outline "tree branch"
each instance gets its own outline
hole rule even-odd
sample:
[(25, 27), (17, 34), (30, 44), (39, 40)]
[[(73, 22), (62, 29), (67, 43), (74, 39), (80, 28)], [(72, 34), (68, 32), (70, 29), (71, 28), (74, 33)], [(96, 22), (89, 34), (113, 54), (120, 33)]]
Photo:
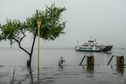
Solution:
[(13, 38), (18, 44), (19, 48), (21, 49), (29, 55), (31, 54), (25, 49), (21, 46), (21, 41), (19, 41), (15, 38)]
[(23, 36), (20, 40), (20, 44), (21, 42), (26, 35), (24, 33), (22, 29), (21, 32), (23, 35)]
[(21, 44), (21, 42), (25, 36), (24, 34), (22, 38), (21, 36), (20, 42)]

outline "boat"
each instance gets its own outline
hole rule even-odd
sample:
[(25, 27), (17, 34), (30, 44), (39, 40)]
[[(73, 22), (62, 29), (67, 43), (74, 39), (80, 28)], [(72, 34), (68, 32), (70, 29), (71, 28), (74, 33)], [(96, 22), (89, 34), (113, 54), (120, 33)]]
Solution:
[(78, 51), (91, 52), (106, 52), (111, 51), (111, 50), (113, 46), (114, 45), (97, 45), (99, 44), (95, 41), (97, 40), (88, 40), (88, 42), (86, 43), (81, 44), (83, 45), (79, 45), (75, 46), (75, 50)]

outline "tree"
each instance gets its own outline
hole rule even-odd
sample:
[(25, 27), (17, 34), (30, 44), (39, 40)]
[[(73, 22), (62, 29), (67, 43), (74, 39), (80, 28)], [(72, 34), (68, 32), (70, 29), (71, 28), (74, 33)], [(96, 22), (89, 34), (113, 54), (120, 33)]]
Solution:
[[(34, 13), (32, 17), (26, 18), (26, 21), (22, 22), (19, 20), (7, 20), (6, 24), (0, 25), (0, 41), (4, 40), (6, 40), (4, 41), (9, 40), (10, 44), (11, 45), (16, 42), (18, 44), (19, 48), (23, 50), (23, 51), (29, 55), (29, 60), (27, 61), (27, 65), (30, 67), (31, 66), (32, 56), (34, 48), (35, 41), (37, 36), (37, 19), (38, 19), (42, 21), (42, 25), (40, 27), (40, 37), (44, 39), (45, 40), (54, 40), (58, 37), (59, 37), (60, 34), (64, 34), (63, 29), (64, 31), (65, 26), (65, 22), (62, 22), (61, 19), (61, 13), (66, 10), (65, 9), (63, 6), (63, 8), (61, 7), (56, 7), (54, 4), (50, 7), (46, 6), (46, 7), (45, 11), (37, 10), (36, 9), (35, 15)], [(33, 38), (32, 47), (31, 45), (31, 50), (29, 51), (24, 48), (21, 43), (22, 43), (23, 39), (27, 36), (26, 32), (30, 32), (32, 34)]]

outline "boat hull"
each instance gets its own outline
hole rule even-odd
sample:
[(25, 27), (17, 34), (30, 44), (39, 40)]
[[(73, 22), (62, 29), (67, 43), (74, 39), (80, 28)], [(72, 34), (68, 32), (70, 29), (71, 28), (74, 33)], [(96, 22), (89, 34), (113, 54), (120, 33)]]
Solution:
[(111, 50), (113, 46), (105, 46), (104, 48), (100, 49), (86, 49), (80, 48), (76, 48), (76, 51), (89, 52), (104, 52), (111, 51)]

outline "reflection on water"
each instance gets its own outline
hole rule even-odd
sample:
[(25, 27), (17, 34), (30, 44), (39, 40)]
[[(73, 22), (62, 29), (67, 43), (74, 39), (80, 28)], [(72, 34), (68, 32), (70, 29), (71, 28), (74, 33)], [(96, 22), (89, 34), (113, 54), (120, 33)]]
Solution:
[(59, 71), (63, 72), (61, 71), (63, 71), (65, 66), (63, 65), (59, 66), (58, 67)]
[(122, 75), (124, 75), (124, 66), (120, 65), (122, 66), (118, 65), (116, 65), (116, 71)]
[[(33, 67), (29, 68), (26, 68), (26, 64), (25, 64), (27, 60), (27, 56), (22, 52), (16, 49), (11, 49), (8, 53), (4, 52), (8, 50), (5, 49), (5, 51), (3, 50), (0, 51), (0, 55), (1, 57), (0, 61), (0, 65), (3, 65), (5, 67), (0, 67), (0, 75), (1, 79), (0, 80), (0, 84), (9, 84), (6, 82), (2, 82), (8, 80), (12, 77), (12, 73), (9, 72), (13, 72), (13, 68), (11, 67), (16, 66), (15, 65), (19, 67), (16, 67), (15, 80), (15, 84), (39, 84), (37, 83), (44, 84), (88, 84), (99, 84), (103, 83), (110, 84), (121, 84), (120, 80), (125, 79), (126, 79), (126, 75), (125, 73), (126, 71), (124, 67), (126, 56), (125, 58), (126, 53), (125, 52), (126, 50), (121, 51), (121, 52), (117, 50), (113, 50), (112, 53), (108, 54), (104, 53), (91, 53), (81, 52), (77, 52), (73, 49), (53, 49), (47, 50), (49, 49), (44, 50), (42, 49), (40, 53), (40, 65), (41, 67), (39, 71), (36, 67), (37, 63), (37, 58), (36, 53), (37, 55), (37, 50), (34, 51), (33, 59), (32, 63)], [(113, 54), (117, 54), (117, 52), (121, 53), (124, 57), (119, 60), (118, 58), (114, 57), (109, 66), (107, 66), (107, 64)], [(57, 65), (60, 57), (61, 57), (61, 54), (65, 60), (65, 64), (68, 66), (59, 66)], [(84, 55), (86, 55), (85, 60), (86, 61), (83, 61), (84, 66), (78, 66), (82, 59)], [(1, 72), (5, 71), (11, 73), (6, 76), (1, 77), (2, 75), (2, 73)], [(25, 67), (22, 71), (22, 68), (21, 67)], [(124, 84), (126, 83), (126, 81), (123, 81)], [(113, 73), (113, 72), (117, 74), (116, 75), (114, 74)], [(7, 61), (9, 62), (5, 62), (5, 60)], [(121, 73), (121, 78), (120, 76)], [(8, 55), (9, 53), (9, 57)]]
[(38, 69), (37, 76), (38, 82), (37, 80), (38, 83), (36, 84), (39, 84), (40, 80), (40, 67), (36, 68)]
[(27, 67), (28, 73), (29, 71), (30, 79), (31, 79), (30, 82), (31, 84), (35, 83), (34, 82), (32, 71), (32, 67)]

